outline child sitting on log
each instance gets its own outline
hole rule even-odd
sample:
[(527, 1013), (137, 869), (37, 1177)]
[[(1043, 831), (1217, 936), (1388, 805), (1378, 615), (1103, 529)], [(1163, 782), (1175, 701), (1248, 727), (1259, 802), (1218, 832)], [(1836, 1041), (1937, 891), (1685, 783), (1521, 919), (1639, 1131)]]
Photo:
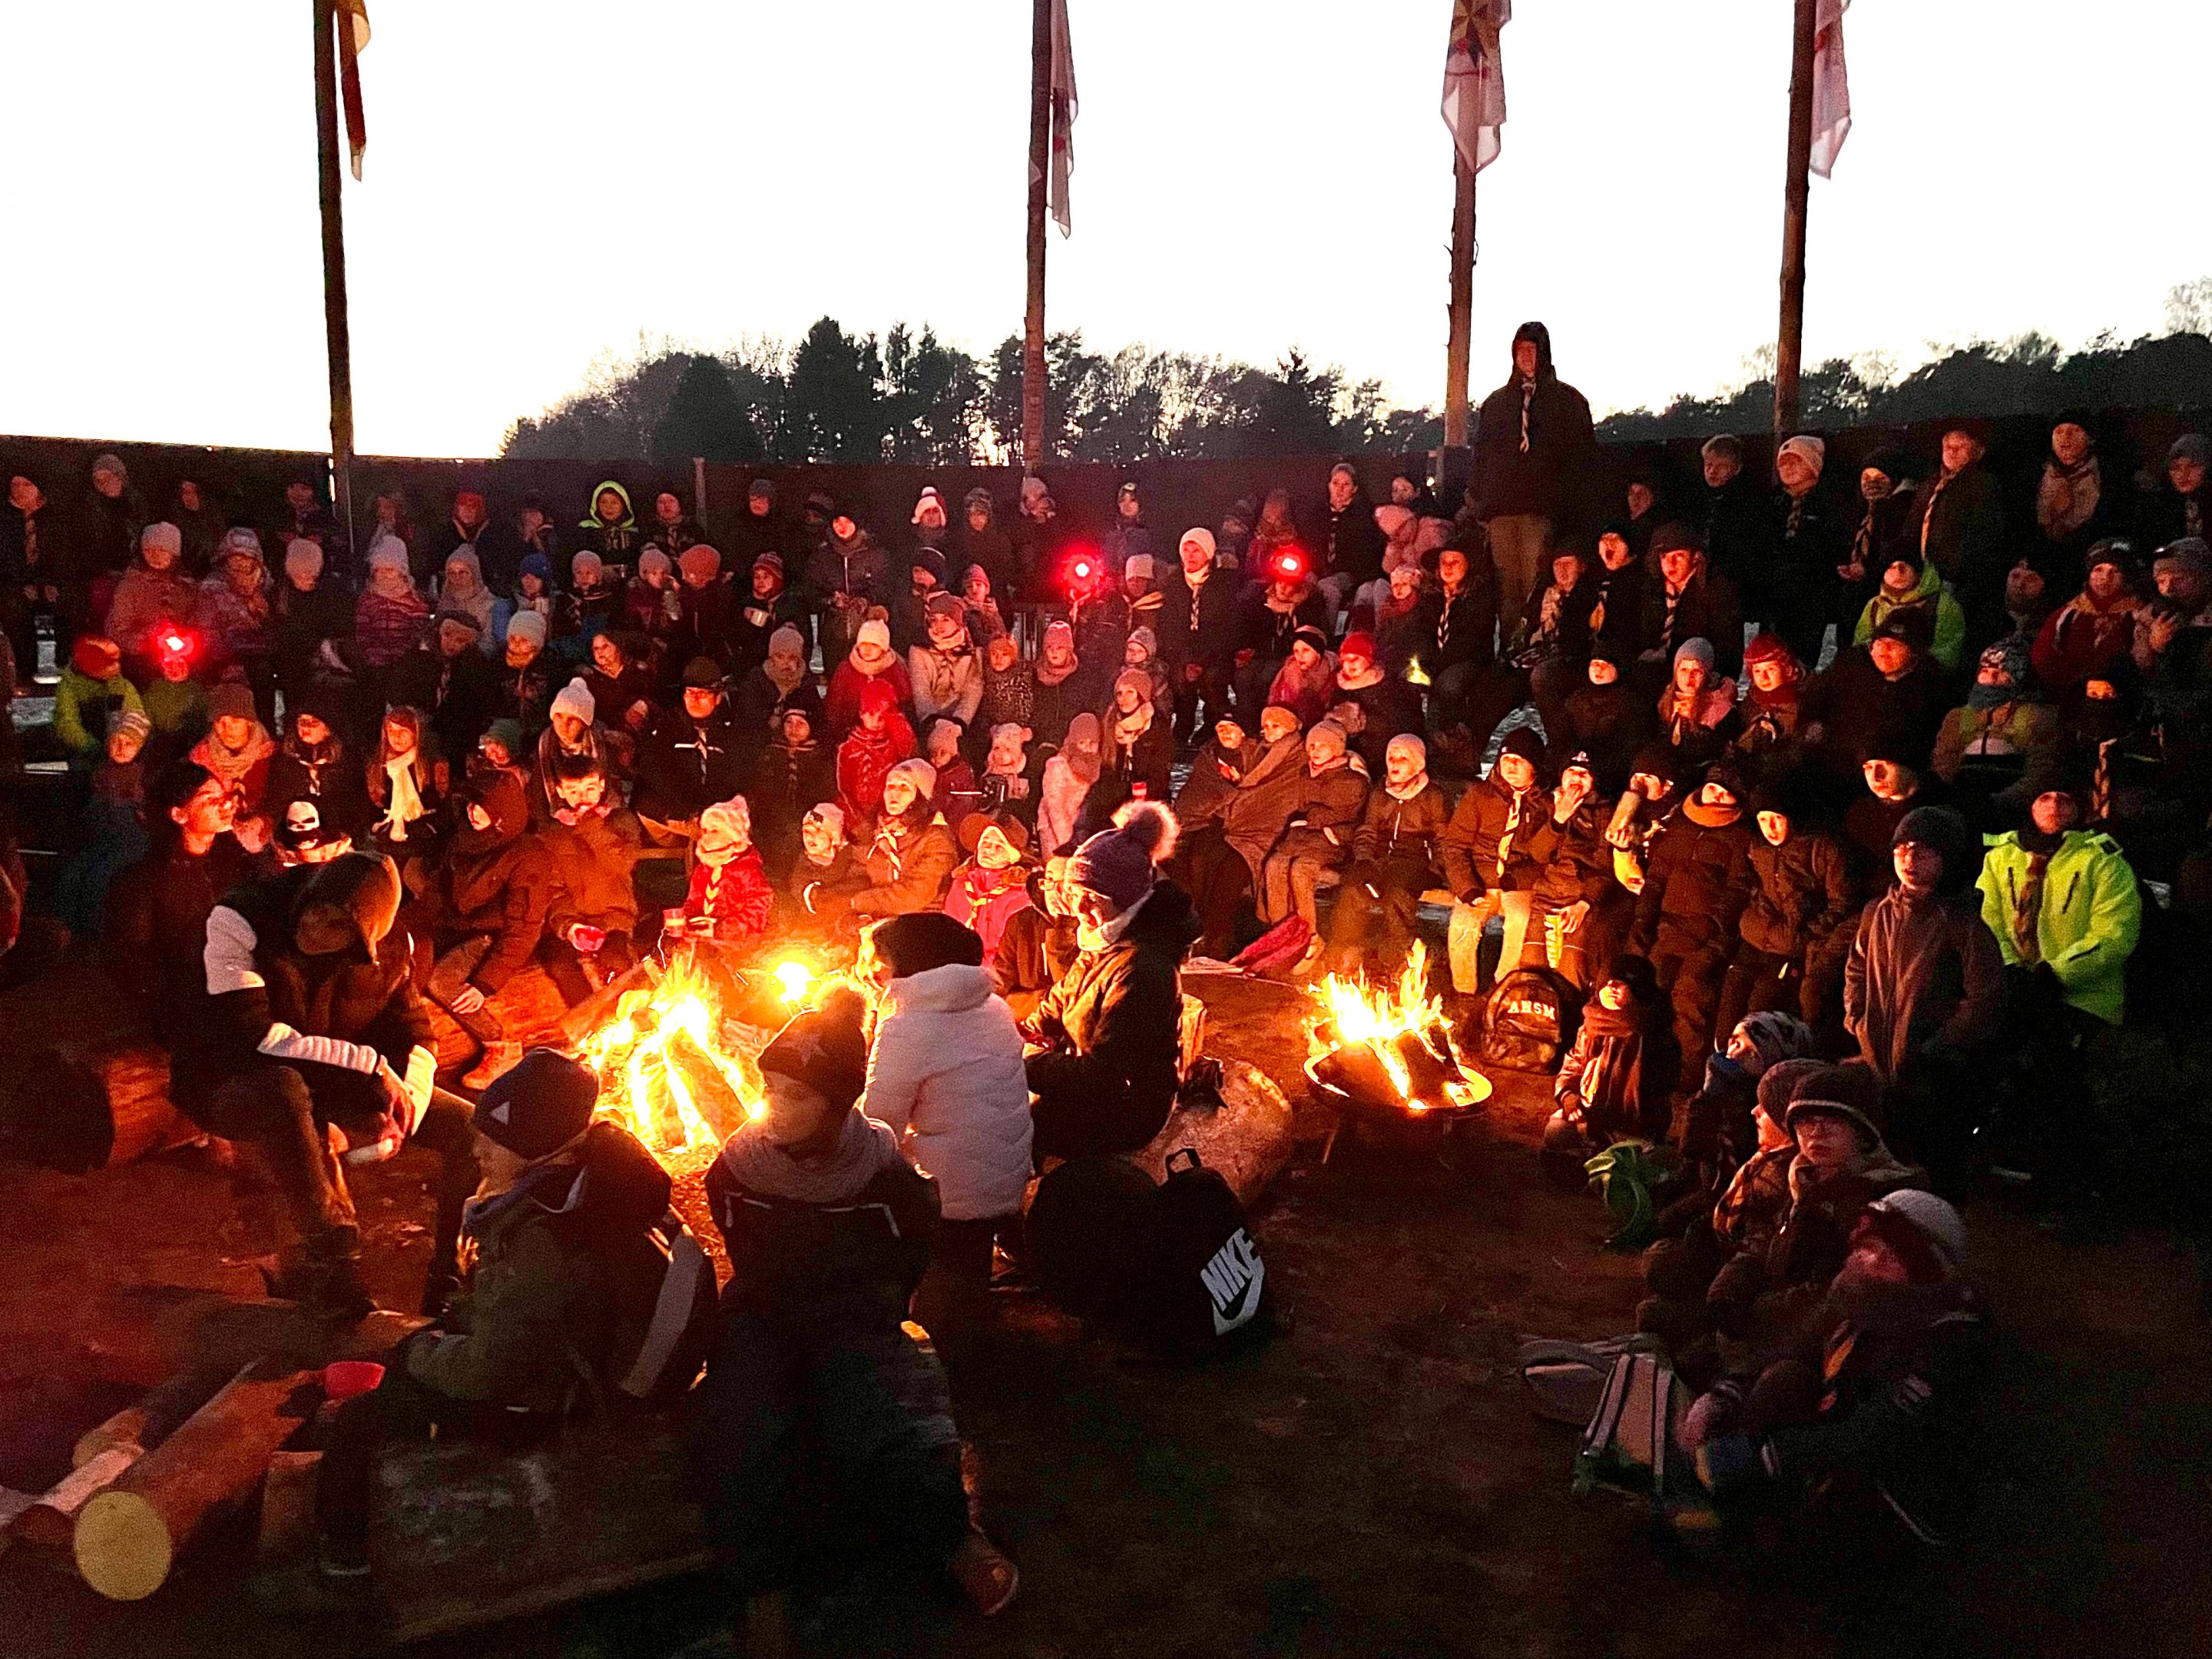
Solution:
[(472, 1115), (481, 1182), (464, 1216), (464, 1235), (473, 1261), (465, 1287), (438, 1323), (412, 1334), (391, 1353), (380, 1387), (343, 1403), (328, 1432), (316, 1499), (322, 1538), (317, 1572), (328, 1589), (366, 1579), (374, 1462), (382, 1444), (456, 1429), (510, 1439), (541, 1434), (583, 1399), (611, 1396), (630, 1359), (623, 1333), (636, 1334), (640, 1286), (658, 1287), (648, 1233), (667, 1216), (672, 1182), (648, 1151), (616, 1123), (593, 1121), (599, 1083), (589, 1068), (550, 1049), (533, 1049), (486, 1088)]
[(980, 1613), (992, 1615), (1013, 1596), (1017, 1570), (970, 1522), (945, 1376), (934, 1354), (902, 1328), (907, 1305), (928, 1259), (940, 1217), (936, 1182), (903, 1159), (896, 1134), (854, 1109), (866, 1082), (869, 1048), (861, 997), (842, 986), (786, 1025), (759, 1057), (768, 1111), (735, 1133), (707, 1176), (706, 1190), (732, 1266), (721, 1300), (726, 1328), (702, 1390), (696, 1455), (708, 1477), (709, 1525), (724, 1580), (744, 1612), (744, 1652), (784, 1652), (789, 1644), (783, 1596), (808, 1548), (799, 1520), (810, 1469), (826, 1465), (836, 1489), (917, 1561), (950, 1572)]

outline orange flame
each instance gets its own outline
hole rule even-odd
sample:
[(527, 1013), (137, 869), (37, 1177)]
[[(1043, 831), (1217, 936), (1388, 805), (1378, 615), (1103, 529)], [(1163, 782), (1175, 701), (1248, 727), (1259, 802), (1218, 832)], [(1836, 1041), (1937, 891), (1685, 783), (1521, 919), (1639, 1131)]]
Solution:
[(622, 1124), (666, 1164), (677, 1164), (712, 1154), (737, 1123), (714, 1121), (735, 1109), (756, 1120), (766, 1111), (763, 1087), (752, 1059), (733, 1050), (723, 1039), (717, 991), (687, 954), (646, 985), (623, 993), (613, 1017), (583, 1040), (580, 1056), (601, 1078), (599, 1115)]
[[(1439, 1060), (1453, 1063), (1442, 1000), (1427, 991), (1425, 944), (1416, 940), (1395, 985), (1377, 986), (1332, 974), (1310, 991), (1323, 1012), (1307, 1023), (1310, 1056), (1319, 1058), (1342, 1048), (1364, 1046), (1370, 1049), (1408, 1112), (1419, 1115), (1436, 1103), (1419, 1097), (1398, 1039), (1410, 1034)], [(1476, 1105), (1487, 1095), (1487, 1084), (1462, 1077), (1447, 1079), (1443, 1085), (1449, 1103), (1459, 1107)]]

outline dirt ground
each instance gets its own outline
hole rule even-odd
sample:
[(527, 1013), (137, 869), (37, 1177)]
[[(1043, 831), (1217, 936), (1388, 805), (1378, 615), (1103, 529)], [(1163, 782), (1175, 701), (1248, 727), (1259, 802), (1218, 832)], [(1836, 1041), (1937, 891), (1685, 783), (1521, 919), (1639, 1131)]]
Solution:
[[(1603, 1253), (1601, 1206), (1543, 1181), (1534, 1154), (1545, 1091), (1511, 1075), (1454, 1160), (1345, 1135), (1322, 1166), (1318, 1112), (1301, 1109), (1310, 1141), (1256, 1216), (1257, 1231), (1294, 1326), (1261, 1352), (1199, 1370), (1172, 1370), (1121, 1354), (1038, 1306), (1018, 1307), (987, 1360), (956, 1381), (962, 1425), (985, 1461), (990, 1527), (1022, 1565), (1021, 1598), (989, 1626), (866, 1570), (802, 1601), (810, 1651), (1081, 1659), (1092, 1656), (1759, 1655), (2171, 1655), (2212, 1653), (2212, 1456), (2204, 1432), (2212, 1349), (2191, 1254), (2161, 1233), (2075, 1249), (1990, 1204), (1972, 1211), (1976, 1270), (1992, 1292), (2004, 1351), (1985, 1500), (1976, 1528), (1948, 1557), (1869, 1580), (1843, 1562), (1794, 1560), (1786, 1551), (1723, 1565), (1688, 1562), (1658, 1541), (1637, 1504), (1568, 1491), (1574, 1433), (1529, 1414), (1508, 1361), (1521, 1333), (1593, 1337), (1627, 1328), (1638, 1293), (1632, 1262)], [(259, 1237), (240, 1223), (228, 1177), (182, 1154), (82, 1180), (0, 1169), (0, 1482), (34, 1490), (65, 1467), (71, 1438), (159, 1375), (158, 1329), (209, 1291), (253, 1294)], [(109, 1607), (21, 1548), (0, 1559), (1, 1652), (11, 1656), (282, 1655), (303, 1650), (301, 1629), (257, 1616), (221, 1549), (204, 1553), (149, 1603)], [(471, 1659), (660, 1659), (713, 1631), (721, 1613), (709, 1583), (693, 1579), (421, 1650)], [(387, 1301), (411, 1303), (427, 1247), (421, 1165), (410, 1154), (360, 1183)], [(1279, 988), (1206, 979), (1216, 1052), (1242, 1054), (1297, 1085), (1297, 1003)]]

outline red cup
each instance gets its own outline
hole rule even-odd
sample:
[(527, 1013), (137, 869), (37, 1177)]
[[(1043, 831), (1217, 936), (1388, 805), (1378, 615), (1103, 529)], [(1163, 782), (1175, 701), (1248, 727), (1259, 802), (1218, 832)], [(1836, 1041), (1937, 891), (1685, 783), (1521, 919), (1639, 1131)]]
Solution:
[(326, 1401), (337, 1403), (370, 1392), (380, 1387), (386, 1375), (386, 1367), (379, 1362), (361, 1360), (342, 1360), (326, 1364), (321, 1373), (321, 1382)]

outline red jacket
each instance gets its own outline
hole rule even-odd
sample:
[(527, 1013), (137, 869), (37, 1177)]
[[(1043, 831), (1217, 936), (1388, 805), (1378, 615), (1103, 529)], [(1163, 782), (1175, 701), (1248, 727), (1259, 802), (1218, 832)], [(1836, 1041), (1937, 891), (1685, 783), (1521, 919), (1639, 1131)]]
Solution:
[(913, 731), (902, 716), (895, 713), (887, 716), (883, 732), (873, 733), (857, 726), (838, 747), (836, 771), (841, 799), (848, 818), (848, 833), (858, 842), (864, 827), (872, 825), (881, 809), (884, 781), (890, 769), (915, 754)]
[(824, 717), (830, 733), (840, 736), (855, 728), (860, 717), (862, 694), (872, 678), (890, 687), (902, 708), (912, 704), (911, 684), (905, 665), (895, 657), (882, 673), (871, 678), (848, 660), (839, 663), (830, 679), (825, 704)]
[(705, 915), (713, 919), (714, 939), (724, 941), (756, 937), (765, 932), (774, 895), (757, 848), (750, 847), (721, 866), (696, 863), (692, 871), (684, 912), (688, 919)]

